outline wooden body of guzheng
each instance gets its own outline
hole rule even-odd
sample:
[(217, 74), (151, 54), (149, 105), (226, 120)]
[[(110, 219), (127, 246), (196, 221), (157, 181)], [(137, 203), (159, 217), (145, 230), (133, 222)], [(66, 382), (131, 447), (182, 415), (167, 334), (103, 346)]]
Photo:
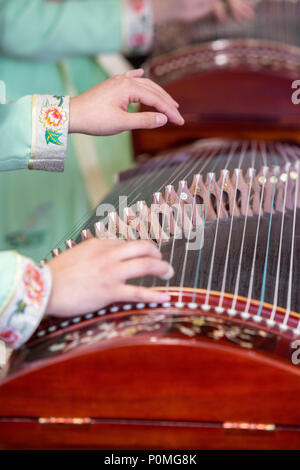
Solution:
[[(0, 385), (0, 448), (159, 449), (300, 449), (300, 352), (300, 295), (299, 290), (300, 268), (300, 149), (299, 145), (276, 142), (229, 140), (208, 140), (198, 142), (156, 158), (122, 175), (116, 187), (104, 202), (111, 205), (112, 211), (102, 220), (95, 214), (87, 223), (83, 231), (71, 237), (77, 243), (93, 234), (98, 237), (121, 236), (129, 239), (151, 237), (158, 243), (165, 259), (173, 263), (176, 273), (171, 282), (163, 282), (149, 277), (136, 282), (150, 287), (168, 290), (172, 297), (171, 302), (163, 305), (127, 304), (109, 306), (103, 310), (66, 320), (49, 318), (42, 323), (33, 338), (11, 357), (5, 376)], [(119, 195), (128, 197), (123, 208)], [(75, 242), (68, 240), (65, 247), (71, 249)], [(191, 232), (198, 238), (194, 246)], [(60, 246), (53, 254), (59, 256)], [(147, 217), (152, 206), (152, 218)]]
[(186, 125), (179, 129), (172, 125), (149, 132), (142, 130), (134, 133), (135, 156), (154, 155), (158, 152), (195, 139), (215, 137), (278, 140), (300, 140), (299, 124), (300, 107), (292, 103), (292, 94), (296, 91), (292, 87), (293, 82), (300, 77), (300, 49), (290, 45), (273, 42), (248, 39), (236, 39), (234, 40), (219, 40), (205, 44), (195, 45), (156, 57), (148, 62), (146, 68), (149, 77), (164, 87), (180, 104), (180, 109), (186, 121)]

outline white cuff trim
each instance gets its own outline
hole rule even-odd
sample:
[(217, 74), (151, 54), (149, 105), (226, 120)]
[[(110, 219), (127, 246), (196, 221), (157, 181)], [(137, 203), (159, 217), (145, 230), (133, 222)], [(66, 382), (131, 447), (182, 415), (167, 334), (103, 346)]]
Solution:
[(123, 28), (124, 32), (123, 45), (123, 51), (125, 54), (130, 56), (135, 55), (143, 55), (148, 54), (152, 47), (154, 31), (153, 20), (153, 13), (151, 0), (121, 0), (123, 7)]
[(60, 172), (64, 170), (69, 123), (69, 97), (46, 95), (32, 95), (32, 146), (31, 157), (28, 165), (29, 169), (51, 171)]

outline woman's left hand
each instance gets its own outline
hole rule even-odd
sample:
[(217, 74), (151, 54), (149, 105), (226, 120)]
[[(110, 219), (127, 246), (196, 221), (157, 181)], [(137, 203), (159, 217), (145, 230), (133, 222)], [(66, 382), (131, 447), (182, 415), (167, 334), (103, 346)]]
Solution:
[[(179, 106), (177, 102), (165, 91), (158, 85), (146, 78), (142, 78), (144, 73), (142, 69), (130, 71), (124, 74), (113, 77), (70, 100), (70, 117), (69, 132), (101, 136), (114, 135), (128, 130), (139, 129), (150, 129), (164, 126), (169, 121), (177, 125), (184, 125), (184, 120), (178, 110)], [(142, 103), (155, 109), (159, 112), (142, 112), (132, 113), (128, 112), (128, 106), (132, 103)]]

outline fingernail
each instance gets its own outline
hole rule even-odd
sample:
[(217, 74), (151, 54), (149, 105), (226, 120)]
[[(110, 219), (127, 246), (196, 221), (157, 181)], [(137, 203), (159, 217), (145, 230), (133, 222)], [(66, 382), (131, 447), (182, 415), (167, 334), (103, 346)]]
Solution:
[(175, 272), (172, 266), (170, 264), (169, 267), (168, 272), (164, 275), (159, 277), (163, 280), (169, 280), (174, 277)]
[(170, 302), (171, 298), (171, 296), (166, 293), (162, 293), (157, 296), (157, 302), (160, 303)]
[(166, 116), (163, 114), (156, 114), (156, 123), (158, 127), (162, 126), (166, 124), (168, 120), (167, 116)]

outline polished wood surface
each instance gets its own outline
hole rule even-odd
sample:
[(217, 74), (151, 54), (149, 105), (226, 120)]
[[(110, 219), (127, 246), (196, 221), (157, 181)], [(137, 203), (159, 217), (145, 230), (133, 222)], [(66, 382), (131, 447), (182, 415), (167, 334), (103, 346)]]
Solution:
[[(179, 296), (177, 277), (181, 275), (178, 268), (175, 273), (171, 305), (115, 305), (94, 313), (66, 321), (50, 318), (42, 322), (34, 337), (11, 357), (5, 378), (0, 382), (0, 449), (300, 449), (300, 367), (292, 359), (299, 337), (299, 299), (296, 292), (292, 291), (292, 310), (285, 325), (285, 286), (270, 322), (272, 293), (265, 296), (265, 301), (252, 300), (246, 308), (247, 282), (232, 308), (233, 289), (221, 294), (217, 287), (212, 290), (185, 288), (183, 294)], [(151, 154), (166, 149), (170, 155), (172, 148), (199, 137), (230, 137), (234, 139), (289, 139), (300, 141), (300, 108), (291, 103), (291, 84), (300, 74), (300, 52), (297, 48), (253, 41), (225, 41), (197, 47), (156, 59), (149, 64), (149, 76), (157, 80), (180, 102), (187, 125), (180, 129), (169, 126), (158, 130), (136, 132), (134, 137), (136, 154)], [(198, 142), (189, 150), (179, 151), (166, 170), (162, 163), (167, 158), (160, 158), (132, 171), (127, 172), (105, 202), (113, 202), (126, 187), (134, 203), (142, 196), (151, 204), (152, 193), (163, 187), (169, 177), (175, 185), (176, 165), (193, 168), (201, 164), (203, 153)], [(226, 163), (231, 142), (214, 142), (204, 144), (220, 150), (218, 162), (214, 161), (205, 170), (219, 172)], [(202, 255), (204, 281), (213, 237), (213, 219), (206, 232), (207, 240)], [(240, 247), (239, 236), (242, 232), (243, 217), (236, 217), (232, 247)], [(230, 280), (234, 286), (237, 253), (231, 253)], [(270, 168), (274, 157), (277, 166), (281, 160), (265, 145)], [(188, 268), (191, 285), (197, 265), (195, 258)], [(94, 214), (86, 227), (90, 236), (97, 220)], [(273, 227), (280, 227), (281, 216), (279, 210), (272, 219)], [(220, 273), (225, 249), (221, 247), (217, 253)], [(286, 216), (286, 232), (289, 236), (292, 225), (289, 212)], [(251, 228), (255, 227), (255, 218), (250, 216), (247, 225), (251, 241)], [(227, 232), (230, 218), (221, 223), (223, 237)], [(277, 237), (271, 240), (271, 253), (276, 253)], [(265, 217), (261, 225), (264, 236), (269, 218)], [(175, 258), (179, 263), (184, 251), (177, 249)], [(73, 238), (78, 243), (82, 237), (77, 231)], [(298, 265), (295, 264), (294, 277), (298, 280)], [(150, 178), (141, 180), (142, 174), (149, 172)], [(258, 158), (256, 170), (260, 171), (261, 163)], [(300, 244), (295, 243), (296, 256)], [(238, 167), (233, 157), (233, 169)], [(267, 283), (272, 284), (272, 278), (267, 277)], [(237, 148), (244, 148), (241, 141)], [(141, 181), (148, 181), (142, 188)], [(62, 245), (54, 254), (59, 254)]]
[[(298, 405), (300, 389), (300, 371), (286, 354), (286, 345), (290, 344), (289, 334), (266, 331), (264, 325), (251, 325), (241, 319), (226, 319), (222, 322), (213, 310), (204, 314), (202, 310), (196, 310), (169, 308), (166, 314), (163, 309), (138, 309), (127, 312), (120, 311), (51, 333), (41, 340), (37, 335), (25, 350), (15, 357), (16, 366), (0, 388), (0, 448), (36, 448), (177, 449), (184, 448), (219, 449), (297, 449), (300, 445), (300, 409)], [(51, 418), (64, 418), (66, 422), (51, 422)], [(190, 298), (187, 291), (185, 302)], [(70, 417), (76, 420), (72, 425)]]
[(181, 128), (169, 125), (164, 128), (148, 131), (134, 131), (134, 143), (135, 155), (147, 154), (152, 155), (158, 152), (195, 139), (215, 137), (267, 140), (289, 140), (300, 141), (300, 106), (292, 104), (292, 82), (298, 78), (300, 69), (300, 56), (299, 49), (267, 42), (234, 40), (236, 41), (219, 41), (205, 45), (195, 46), (153, 59), (147, 67), (148, 76), (162, 85), (180, 104), (180, 109), (187, 124)]

